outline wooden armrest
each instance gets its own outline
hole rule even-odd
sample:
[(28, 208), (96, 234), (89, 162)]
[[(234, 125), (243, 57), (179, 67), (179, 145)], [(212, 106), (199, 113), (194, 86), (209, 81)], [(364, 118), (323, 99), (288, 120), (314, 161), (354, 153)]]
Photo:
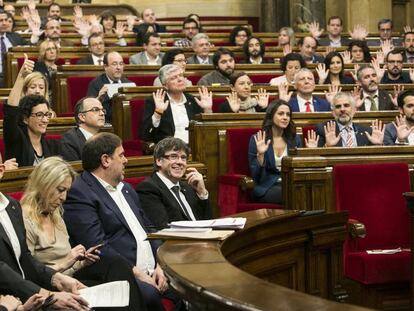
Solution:
[(144, 141), (143, 144), (142, 148), (144, 156), (145, 155), (152, 155), (154, 151), (155, 145), (155, 143), (153, 142), (148, 141)]
[(350, 221), (352, 220), (348, 221), (348, 232), (352, 238), (364, 238), (366, 235), (366, 228), (364, 224), (360, 222), (356, 221)]
[(241, 187), (243, 191), (246, 191), (248, 189), (253, 189), (254, 187), (254, 182), (252, 178), (248, 176), (245, 176), (241, 178), (239, 182), (239, 186)]

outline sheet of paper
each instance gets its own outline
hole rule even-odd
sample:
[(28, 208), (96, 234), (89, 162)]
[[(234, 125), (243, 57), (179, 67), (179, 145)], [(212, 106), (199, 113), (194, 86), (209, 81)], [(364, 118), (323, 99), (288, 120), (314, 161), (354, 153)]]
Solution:
[(112, 98), (114, 94), (118, 93), (118, 89), (122, 87), (134, 87), (137, 85), (133, 82), (129, 82), (131, 83), (119, 83), (105, 84), (105, 87), (106, 85), (108, 89), (107, 94), (109, 98)]
[(398, 248), (394, 249), (383, 249), (369, 250), (365, 251), (369, 254), (393, 254), (397, 253), (402, 252), (402, 250), (401, 248)]
[(130, 289), (128, 281), (115, 281), (94, 286), (79, 290), (80, 296), (86, 300), (89, 304), (89, 308), (100, 307), (124, 307), (129, 305), (129, 297)]
[(223, 240), (229, 236), (234, 233), (234, 230), (212, 230), (205, 232), (201, 232), (179, 231), (169, 231), (161, 230), (154, 233), (149, 233), (148, 236), (149, 239), (159, 239), (163, 240), (178, 239), (190, 239), (211, 240)]
[(217, 228), (236, 229), (240, 229), (244, 228), (246, 222), (246, 218), (240, 217), (234, 218), (228, 217), (230, 218), (223, 218), (207, 220), (189, 221), (179, 221), (171, 222), (170, 225), (171, 228)]

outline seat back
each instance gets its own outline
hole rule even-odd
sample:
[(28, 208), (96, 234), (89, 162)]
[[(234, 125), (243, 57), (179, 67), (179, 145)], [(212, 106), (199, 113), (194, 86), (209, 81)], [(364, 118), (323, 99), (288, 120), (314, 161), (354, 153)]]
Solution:
[(336, 207), (338, 211), (349, 211), (349, 217), (363, 223), (366, 228), (366, 237), (358, 240), (355, 251), (371, 249), (389, 249), (399, 247), (408, 247), (410, 242), (410, 231), (409, 214), (402, 193), (410, 191), (410, 181), (408, 165), (404, 163), (380, 163), (378, 164), (336, 165), (333, 170), (336, 198)]
[(228, 173), (250, 175), (250, 171), (248, 161), (248, 149), (250, 137), (254, 134), (260, 129), (254, 128), (242, 128), (240, 129), (227, 129), (226, 133), (227, 135), (227, 153)]
[(68, 103), (67, 112), (73, 113), (74, 112), (74, 108), (78, 100), (79, 100), (87, 95), (88, 86), (91, 81), (96, 77), (92, 76), (73, 76), (71, 77), (67, 77), (67, 83)]
[(139, 133), (140, 127), (142, 123), (144, 110), (145, 103), (145, 99), (134, 99), (129, 101), (130, 105), (131, 123), (131, 135), (132, 139), (139, 139)]

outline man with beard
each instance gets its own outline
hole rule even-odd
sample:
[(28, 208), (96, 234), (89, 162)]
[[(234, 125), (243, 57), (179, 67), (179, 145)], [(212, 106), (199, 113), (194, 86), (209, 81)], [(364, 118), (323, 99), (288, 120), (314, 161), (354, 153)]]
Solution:
[(208, 202), (208, 192), (204, 183), (203, 176), (194, 168), (187, 168), (187, 162), (190, 150), (186, 143), (181, 139), (172, 137), (168, 137), (160, 141), (155, 148), (154, 153), (154, 170), (153, 175), (138, 185), (137, 190), (140, 199), (141, 205), (149, 219), (154, 224), (157, 229), (162, 229), (168, 227), (168, 223), (174, 221), (207, 219), (211, 218), (211, 212)]
[(46, 23), (44, 33), (41, 35), (39, 35), (41, 32), (38, 25), (34, 26), (37, 28), (32, 30), (32, 34), (30, 40), (32, 44), (36, 44), (40, 42), (38, 41), (49, 40), (55, 42), (58, 47), (66, 46), (69, 47), (74, 46), (74, 42), (72, 41), (61, 38), (61, 26), (59, 21), (55, 19), (49, 19)]
[(182, 31), (185, 37), (186, 38), (176, 40), (173, 46), (182, 48), (187, 47), (192, 47), (192, 41), (193, 37), (199, 33), (199, 23), (195, 20), (191, 18), (186, 18), (183, 22), (183, 29)]
[(376, 72), (372, 66), (368, 65), (359, 69), (357, 73), (357, 83), (361, 88), (360, 97), (361, 101), (357, 106), (359, 111), (395, 110), (396, 108), (394, 105), (389, 93), (385, 91), (378, 89), (378, 78)]
[(354, 99), (350, 93), (340, 92), (333, 97), (332, 104), (332, 111), (335, 121), (329, 121), (318, 125), (316, 132), (319, 137), (318, 146), (321, 147), (352, 147), (372, 145), (382, 145), (384, 138), (384, 127), (381, 121), (376, 120), (372, 122), (371, 127), (353, 123), (353, 117), (356, 111), (356, 105)]
[(377, 75), (380, 76), (382, 75), (381, 82), (383, 84), (395, 84), (408, 83), (412, 83), (410, 76), (411, 75), (414, 74), (414, 69), (410, 68), (410, 75), (407, 73), (402, 71), (403, 63), (403, 59), (402, 50), (394, 49), (388, 53), (385, 60), (386, 65), (386, 69), (385, 73), (383, 68), (382, 70), (377, 63), (373, 62), (375, 70), (377, 71)]
[(234, 71), (235, 64), (234, 55), (231, 51), (225, 48), (220, 48), (213, 54), (213, 62), (215, 70), (205, 75), (198, 81), (197, 85), (211, 85), (215, 84), (222, 85), (228, 85), (230, 81), (229, 79), (231, 75)]
[(404, 38), (403, 45), (405, 49), (404, 60), (404, 62), (410, 63), (414, 63), (414, 31), (409, 31), (411, 32), (407, 32), (404, 34)]
[(265, 53), (265, 44), (263, 40), (261, 38), (252, 36), (246, 40), (243, 46), (243, 50), (245, 57), (246, 58), (240, 62), (242, 63), (251, 64), (274, 63), (273, 59), (268, 59), (264, 57)]
[(398, 144), (409, 145), (414, 145), (414, 90), (407, 90), (400, 93), (398, 97), (398, 107), (401, 115), (396, 117), (396, 121), (386, 125), (385, 130), (384, 141), (384, 145), (394, 145)]

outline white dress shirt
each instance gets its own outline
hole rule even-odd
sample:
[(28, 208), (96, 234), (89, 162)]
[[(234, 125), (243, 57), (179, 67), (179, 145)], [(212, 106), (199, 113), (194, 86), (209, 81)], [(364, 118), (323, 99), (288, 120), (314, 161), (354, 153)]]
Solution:
[(144, 54), (147, 60), (147, 64), (150, 65), (158, 65), (159, 58), (160, 58), (158, 54), (157, 57), (154, 59), (153, 59), (149, 56), (147, 52), (144, 52)]
[[(103, 63), (103, 55), (102, 57), (98, 57), (93, 54), (91, 54), (93, 61), (94, 65), (101, 65), (102, 67)], [(101, 60), (101, 64), (99, 64), (99, 60)]]
[(100, 178), (94, 175), (103, 187), (105, 188), (116, 204), (121, 212), (131, 231), (132, 232), (137, 244), (136, 267), (145, 272), (151, 275), (155, 268), (155, 261), (151, 246), (147, 239), (147, 235), (145, 231), (132, 210), (132, 207), (128, 203), (123, 194), (122, 191), (124, 185), (121, 181), (115, 188)]
[[(3, 33), (0, 37), (4, 37), (4, 42), (6, 50), (7, 52), (12, 46), (12, 44), (8, 38), (7, 39), (6, 33)], [(3, 72), (3, 59), (4, 58), (0, 57), (0, 72)]]
[(25, 275), (19, 261), (21, 254), (21, 249), (18, 237), (8, 214), (6, 210), (6, 208), (9, 204), (9, 200), (0, 192), (0, 223), (5, 231), (7, 235), (12, 246), (15, 257), (22, 275), (25, 279)]

